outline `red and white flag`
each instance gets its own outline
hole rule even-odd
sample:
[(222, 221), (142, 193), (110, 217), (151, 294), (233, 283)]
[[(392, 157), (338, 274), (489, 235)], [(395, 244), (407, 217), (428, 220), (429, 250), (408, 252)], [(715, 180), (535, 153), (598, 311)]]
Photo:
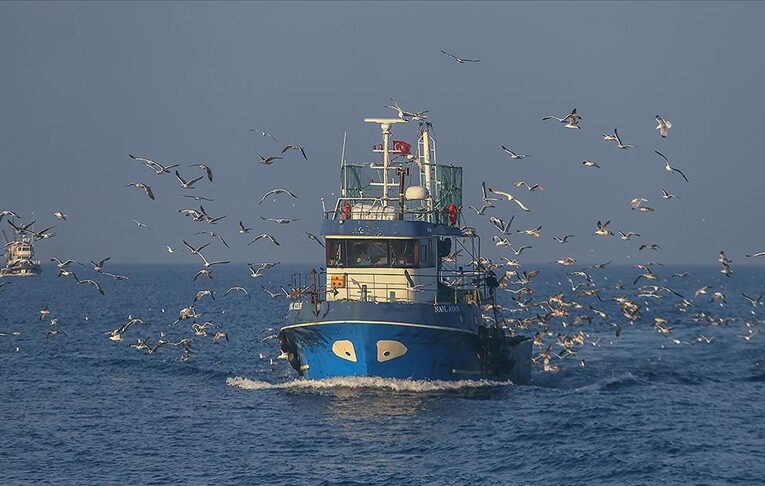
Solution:
[(411, 152), (411, 144), (408, 143), (404, 141), (394, 140), (393, 142), (393, 146), (394, 150), (404, 155), (409, 155)]

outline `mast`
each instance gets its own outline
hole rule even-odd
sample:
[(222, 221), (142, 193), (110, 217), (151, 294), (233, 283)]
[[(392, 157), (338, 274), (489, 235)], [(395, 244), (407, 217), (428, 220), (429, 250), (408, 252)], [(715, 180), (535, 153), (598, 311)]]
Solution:
[(363, 122), (379, 124), (383, 135), (383, 163), (382, 172), (383, 176), (382, 187), (383, 206), (387, 206), (388, 196), (388, 188), (390, 184), (388, 177), (388, 172), (390, 160), (389, 146), (390, 140), (390, 125), (397, 123), (404, 123), (407, 121), (397, 118), (365, 118)]

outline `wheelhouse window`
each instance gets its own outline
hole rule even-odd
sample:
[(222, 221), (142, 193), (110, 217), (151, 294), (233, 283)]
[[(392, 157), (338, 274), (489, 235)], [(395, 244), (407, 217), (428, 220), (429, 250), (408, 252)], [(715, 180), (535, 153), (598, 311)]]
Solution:
[(328, 267), (379, 268), (409, 268), (428, 267), (432, 266), (431, 247), (431, 239), (340, 239), (328, 238), (326, 245), (326, 259)]

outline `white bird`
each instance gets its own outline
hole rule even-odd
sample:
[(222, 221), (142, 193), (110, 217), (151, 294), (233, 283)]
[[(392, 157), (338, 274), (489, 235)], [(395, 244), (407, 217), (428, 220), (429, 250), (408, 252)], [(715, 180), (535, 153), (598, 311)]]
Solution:
[(623, 144), (618, 134), (618, 131), (615, 127), (614, 131), (614, 135), (616, 138), (617, 148), (621, 149), (625, 149), (634, 148), (637, 146), (627, 144)]
[(235, 291), (242, 292), (247, 295), (248, 298), (252, 298), (251, 297), (248, 291), (244, 288), (239, 286), (235, 286), (228, 289), (224, 295), (224, 297), (227, 296), (230, 292)]
[(60, 211), (56, 211), (52, 214), (56, 217), (57, 220), (67, 220), (67, 217), (68, 215)]
[(528, 154), (518, 154), (514, 152), (505, 146), (501, 145), (503, 151), (509, 154), (510, 158), (514, 160), (519, 160), (525, 158), (529, 156)]
[(176, 177), (180, 184), (182, 189), (194, 189), (193, 185), (200, 180), (204, 178), (204, 175), (191, 179), (187, 181), (181, 176), (177, 170), (175, 172)]
[(489, 221), (503, 234), (507, 235), (514, 218), (514, 214), (506, 224), (502, 219), (493, 216), (489, 218)]
[(567, 240), (572, 237), (575, 237), (575, 235), (566, 235), (562, 238), (556, 236), (555, 235), (554, 240), (561, 244), (563, 244), (567, 243)]
[(762, 252), (752, 253), (754, 254), (749, 254), (743, 255), (748, 258), (756, 257), (760, 257), (765, 256), (765, 251), (761, 251)]
[(519, 200), (514, 196), (506, 192), (489, 188), (488, 187), (488, 191), (499, 196), (505, 197), (509, 201), (515, 202), (522, 210), (526, 212), (532, 211), (527, 207)]
[(600, 169), (600, 165), (596, 162), (590, 160), (586, 160), (581, 163), (586, 167), (594, 167)]
[(474, 206), (467, 206), (475, 211), (476, 211), (477, 215), (484, 215), (484, 212), (489, 208), (494, 208), (495, 206), (494, 204), (485, 201), (483, 205), (480, 210)]
[(674, 171), (678, 173), (684, 178), (686, 182), (690, 182), (689, 181), (685, 174), (679, 169), (672, 167), (671, 166), (668, 158), (660, 152), (655, 150), (655, 154), (656, 153), (665, 160), (666, 164), (665, 165), (665, 170), (669, 172), (670, 172)]
[(110, 260), (111, 258), (112, 257), (107, 257), (97, 262), (90, 260), (93, 265), (95, 271), (99, 273), (103, 272), (103, 268), (106, 262)]
[(241, 234), (245, 234), (249, 233), (252, 229), (253, 228), (247, 227), (246, 228), (241, 220), (239, 223), (240, 230), (239, 228), (239, 233)]
[(196, 167), (202, 170), (206, 175), (209, 181), (212, 182), (213, 180), (213, 175), (211, 170), (210, 167), (205, 164), (191, 164), (193, 165), (189, 165), (189, 167)]
[(626, 233), (621, 231), (619, 231), (621, 240), (628, 240), (633, 237), (640, 237), (640, 234), (630, 231)]
[(151, 188), (147, 185), (141, 182), (133, 182), (123, 186), (126, 187), (134, 187), (142, 189), (145, 193), (150, 199), (155, 200), (155, 196)]
[(613, 235), (614, 233), (609, 230), (608, 227), (610, 221), (606, 221), (605, 223), (601, 223), (599, 220), (596, 225), (596, 231), (593, 233), (596, 235), (606, 237)]
[(286, 151), (290, 150), (294, 150), (300, 152), (302, 156), (303, 156), (305, 160), (308, 160), (305, 151), (303, 147), (298, 145), (293, 144), (289, 144), (284, 147), (281, 152), (283, 155)]
[(86, 280), (78, 281), (77, 285), (85, 284), (89, 284), (95, 287), (101, 295), (105, 295), (104, 291), (103, 290), (98, 283), (93, 280), (88, 279)]
[(248, 245), (253, 243), (261, 239), (265, 238), (270, 240), (274, 245), (279, 246), (280, 246), (279, 242), (272, 236), (268, 234), (261, 234), (254, 238)]
[(667, 120), (665, 120), (662, 116), (657, 114), (655, 118), (658, 124), (656, 128), (659, 131), (661, 138), (667, 138), (669, 129), (672, 127), (672, 123)]
[(197, 292), (192, 302), (196, 302), (201, 299), (207, 296), (209, 296), (212, 300), (216, 300), (215, 299), (213, 291), (212, 291), (208, 289), (204, 289), (206, 290), (201, 290)]
[(299, 197), (287, 189), (281, 188), (276, 188), (271, 190), (264, 194), (261, 200), (258, 204), (261, 205), (268, 197), (272, 195), (287, 194), (292, 197), (296, 199)]
[(269, 137), (273, 140), (278, 143), (278, 141), (272, 134), (262, 130), (258, 129), (250, 129), (251, 132), (255, 132), (260, 134), (265, 137)]
[(521, 230), (521, 229), (517, 230), (518, 233), (522, 233), (535, 238), (539, 238), (541, 234), (542, 225), (541, 227), (541, 225), (535, 228), (525, 229)]
[(195, 253), (203, 260), (204, 266), (205, 268), (209, 268), (215, 265), (226, 264), (230, 263), (230, 261), (213, 261), (211, 262), (206, 259), (200, 252)]
[(466, 63), (473, 63), (480, 62), (480, 59), (472, 59), (462, 58), (455, 55), (449, 52), (442, 50), (441, 51), (442, 53), (454, 59), (457, 63), (461, 64)]
[(617, 141), (617, 138), (615, 134), (612, 134), (602, 133), (603, 140), (606, 141)]
[(266, 221), (278, 223), (276, 224), (288, 224), (299, 220), (299, 218), (266, 218), (261, 216), (261, 219)]
[(3, 218), (7, 216), (10, 216), (14, 218), (20, 219), (20, 216), (13, 211), (11, 210), (2, 210), (4, 211), (0, 211), (0, 222), (2, 222)]
[(304, 232), (308, 237), (310, 239), (314, 241), (318, 244), (323, 248), (325, 247), (325, 245), (321, 240), (320, 238), (316, 236), (311, 233), (307, 232), (304, 231)]
[(662, 194), (662, 198), (664, 199), (668, 199), (675, 198), (680, 199), (678, 196), (668, 193), (665, 189), (661, 188)]
[(549, 115), (542, 118), (543, 121), (553, 119), (558, 121), (561, 123), (565, 123), (564, 128), (578, 129), (582, 128), (578, 124), (582, 117), (576, 113), (576, 108), (574, 108), (569, 114), (562, 118), (553, 115)]
[(525, 187), (531, 192), (538, 189), (543, 192), (544, 192), (544, 188), (541, 184), (535, 183), (537, 184), (530, 185), (524, 181), (518, 181), (515, 183), (515, 187)]
[(284, 158), (283, 157), (275, 156), (263, 157), (261, 154), (257, 153), (260, 159), (260, 163), (264, 165), (271, 165), (275, 160), (279, 160)]
[(520, 256), (523, 251), (527, 249), (531, 249), (533, 247), (530, 245), (525, 245), (516, 250), (515, 248), (511, 247), (510, 248), (516, 256)]
[(50, 261), (57, 263), (57, 267), (60, 268), (65, 268), (69, 265), (75, 263), (81, 265), (83, 264), (73, 259), (70, 259), (63, 261), (56, 257), (52, 257)]
[(214, 334), (212, 343), (217, 343), (223, 339), (225, 339), (227, 343), (228, 341), (229, 343), (229, 336), (227, 332), (223, 331), (219, 331)]
[(167, 252), (171, 254), (175, 252), (176, 250), (171, 247), (167, 245), (166, 244)]
[(199, 254), (200, 251), (210, 245), (211, 243), (209, 242), (197, 248), (195, 248), (189, 244), (189, 243), (184, 240), (182, 240), (184, 244), (189, 250), (192, 254)]

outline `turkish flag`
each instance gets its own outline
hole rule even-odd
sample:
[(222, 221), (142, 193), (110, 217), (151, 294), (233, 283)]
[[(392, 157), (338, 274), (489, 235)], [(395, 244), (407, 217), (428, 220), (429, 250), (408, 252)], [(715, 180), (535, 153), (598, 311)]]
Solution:
[(411, 144), (408, 143), (403, 141), (394, 140), (393, 142), (393, 146), (394, 150), (404, 155), (407, 155), (411, 153)]

